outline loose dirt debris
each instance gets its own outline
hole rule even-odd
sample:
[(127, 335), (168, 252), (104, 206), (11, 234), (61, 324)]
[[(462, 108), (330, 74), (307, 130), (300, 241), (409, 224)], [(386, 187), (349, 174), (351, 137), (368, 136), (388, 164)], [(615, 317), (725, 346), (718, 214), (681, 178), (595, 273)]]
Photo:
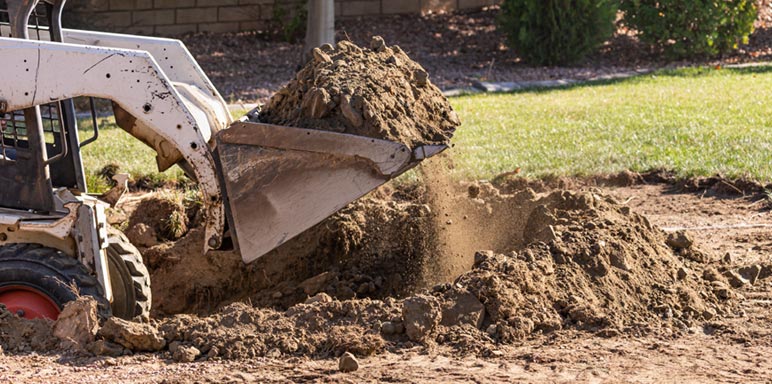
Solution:
[[(432, 286), (426, 285), (428, 268), (411, 265), (431, 262), (434, 213), (425, 205), (426, 192), (417, 187), (383, 190), (341, 212), (272, 255), (279, 258), (301, 251), (288, 265), (302, 265), (320, 255), (319, 265), (296, 270), (284, 281), (259, 278), (268, 275), (260, 268), (244, 268), (235, 254), (221, 251), (198, 257), (200, 235), (195, 228), (179, 242), (162, 244), (145, 250), (146, 254), (165, 247), (154, 260), (153, 277), (160, 286), (159, 297), (167, 290), (179, 298), (174, 306), (162, 300), (158, 303), (168, 317), (157, 318), (144, 325), (110, 318), (100, 329), (89, 351), (111, 355), (152, 350), (177, 361), (294, 356), (325, 358), (339, 356), (348, 351), (359, 357), (418, 346), (453, 348), (457, 353), (489, 356), (504, 346), (562, 331), (588, 332), (600, 336), (685, 335), (695, 328), (720, 326), (724, 318), (732, 317), (744, 298), (735, 288), (770, 276), (764, 265), (733, 270), (713, 262), (684, 256), (684, 247), (696, 250), (696, 244), (676, 243), (627, 206), (596, 189), (579, 192), (560, 190), (539, 194), (527, 188), (508, 194), (488, 183), (474, 183), (453, 197), (466, 212), (469, 224), (493, 230), (507, 239), (469, 256), (470, 269), (451, 282)], [(6, 351), (51, 351), (61, 347), (46, 321), (25, 322), (5, 312), (0, 320), (0, 345)], [(251, 295), (260, 306), (238, 303), (219, 305)], [(190, 300), (210, 291), (212, 301), (205, 306)], [(395, 264), (403, 255), (411, 255), (415, 258)], [(173, 315), (174, 310), (200, 313)], [(315, 274), (325, 263), (328, 269)]]
[(325, 130), (399, 142), (411, 148), (424, 144), (446, 144), (461, 121), (439, 89), (430, 82), (426, 71), (397, 46), (386, 46), (382, 38), (374, 36), (369, 48), (361, 48), (348, 41), (339, 41), (335, 47), (328, 44), (313, 51), (313, 59), (297, 73), (295, 78), (273, 95), (258, 117), (262, 122), (280, 125)]

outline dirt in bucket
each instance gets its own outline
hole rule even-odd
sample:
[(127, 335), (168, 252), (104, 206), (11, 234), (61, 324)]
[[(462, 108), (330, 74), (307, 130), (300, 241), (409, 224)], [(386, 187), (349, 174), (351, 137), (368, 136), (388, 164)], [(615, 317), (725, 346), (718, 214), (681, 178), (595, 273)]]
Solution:
[(402, 143), (411, 148), (426, 144), (446, 144), (461, 122), (440, 90), (431, 83), (425, 70), (397, 46), (387, 46), (381, 37), (374, 37), (369, 48), (362, 48), (348, 41), (340, 41), (334, 46), (326, 45), (313, 51), (313, 59), (298, 72), (295, 78), (273, 95), (265, 107), (260, 111), (259, 118), (261, 122), (279, 125), (323, 130), (388, 140)]

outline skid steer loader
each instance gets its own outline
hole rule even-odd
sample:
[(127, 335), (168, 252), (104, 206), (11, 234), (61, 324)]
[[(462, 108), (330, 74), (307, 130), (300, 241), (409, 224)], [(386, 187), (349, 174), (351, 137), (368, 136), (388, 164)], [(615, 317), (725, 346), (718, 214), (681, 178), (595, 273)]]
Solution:
[(83, 141), (79, 136), (74, 98), (111, 99), (117, 125), (154, 150), (160, 172), (178, 164), (199, 186), (205, 213), (205, 252), (232, 243), (248, 264), (375, 188), (447, 147), (443, 145), (408, 148), (400, 143), (329, 132), (232, 120), (225, 102), (182, 43), (178, 40), (66, 29), (60, 25), (65, 0), (0, 0), (0, 303), (24, 318), (56, 318), (65, 303), (82, 293), (96, 297), (102, 317), (112, 315), (128, 319), (147, 319), (151, 303), (149, 274), (137, 249), (120, 233), (106, 224), (105, 203), (88, 194), (80, 150), (98, 138), (96, 120), (92, 137)]

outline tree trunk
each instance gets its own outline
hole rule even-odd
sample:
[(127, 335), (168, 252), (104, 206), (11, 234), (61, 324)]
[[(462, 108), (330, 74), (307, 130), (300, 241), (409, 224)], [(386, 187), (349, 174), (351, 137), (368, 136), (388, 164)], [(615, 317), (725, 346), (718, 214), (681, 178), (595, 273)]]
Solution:
[(308, 62), (312, 57), (311, 53), (313, 49), (324, 44), (335, 44), (334, 15), (334, 0), (308, 0), (308, 14), (306, 35), (303, 56), (303, 63)]

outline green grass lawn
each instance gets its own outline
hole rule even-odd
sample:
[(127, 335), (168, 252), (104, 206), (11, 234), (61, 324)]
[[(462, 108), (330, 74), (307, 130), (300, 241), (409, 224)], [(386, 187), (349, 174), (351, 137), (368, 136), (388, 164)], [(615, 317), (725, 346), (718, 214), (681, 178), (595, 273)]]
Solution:
[[(523, 176), (536, 177), (548, 175), (586, 175), (615, 172), (627, 169), (642, 171), (660, 168), (670, 169), (685, 177), (720, 173), (731, 178), (745, 176), (762, 181), (772, 180), (772, 66), (744, 69), (686, 69), (666, 71), (625, 80), (550, 90), (536, 90), (506, 94), (471, 95), (450, 99), (464, 123), (455, 136), (452, 152), (456, 165), (456, 176), (466, 178), (490, 178), (499, 173), (521, 168)], [(92, 174), (108, 163), (119, 163), (122, 171), (138, 176), (156, 173), (154, 152), (113, 125), (106, 123), (98, 142), (84, 149), (84, 164)], [(157, 178), (177, 179), (183, 174), (177, 167)]]
[(631, 170), (640, 171), (662, 168), (673, 170), (681, 176), (711, 175), (720, 173), (728, 177), (746, 176), (763, 181), (772, 180), (772, 66), (741, 69), (686, 69), (661, 72), (626, 80), (554, 90), (538, 90), (514, 93), (465, 96), (451, 100), (464, 122), (455, 139), (454, 156), (458, 175), (471, 178), (490, 178), (499, 173), (521, 168), (523, 175), (531, 177), (550, 175), (583, 175)]

